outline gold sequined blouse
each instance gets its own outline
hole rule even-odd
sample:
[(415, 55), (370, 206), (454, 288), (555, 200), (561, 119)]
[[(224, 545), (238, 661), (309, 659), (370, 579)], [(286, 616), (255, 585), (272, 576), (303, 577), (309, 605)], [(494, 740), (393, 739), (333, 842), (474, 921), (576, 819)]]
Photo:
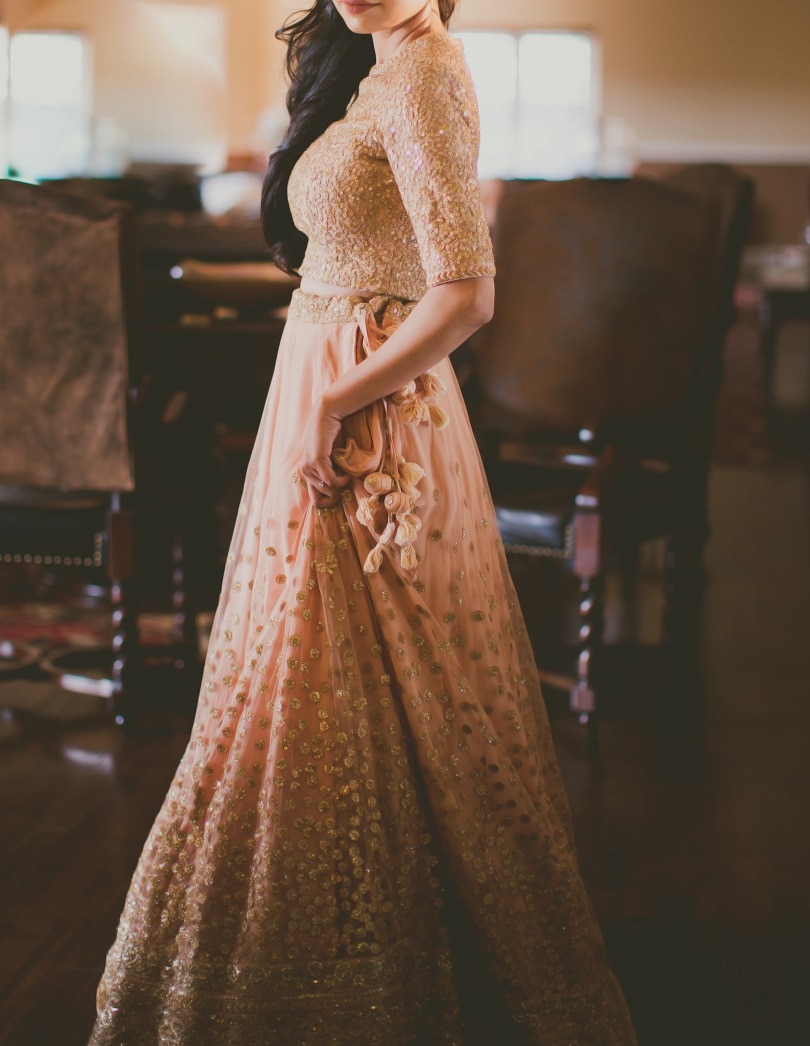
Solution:
[(289, 179), (288, 196), (295, 225), (309, 237), (299, 274), (333, 284), (417, 301), (429, 287), (459, 279), (495, 273), (493, 254), (476, 171), (479, 145), (479, 122), (475, 92), (460, 40), (445, 34), (428, 33), (404, 45), (363, 79), (344, 117), (332, 124), (300, 157)]

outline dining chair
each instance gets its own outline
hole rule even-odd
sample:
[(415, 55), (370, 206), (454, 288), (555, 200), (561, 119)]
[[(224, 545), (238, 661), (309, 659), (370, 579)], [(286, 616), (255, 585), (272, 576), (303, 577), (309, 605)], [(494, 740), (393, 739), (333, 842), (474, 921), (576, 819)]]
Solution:
[[(702, 427), (699, 449), (696, 454), (691, 478), (695, 485), (694, 499), (701, 507), (701, 541), (692, 544), (697, 552), (709, 534), (708, 491), (710, 457), (715, 428), (716, 403), (724, 373), (724, 352), (731, 327), (736, 318), (735, 293), (752, 212), (755, 192), (754, 180), (737, 172), (730, 165), (718, 163), (696, 163), (677, 168), (662, 178), (663, 184), (697, 196), (716, 208), (717, 221), (710, 281), (712, 290), (711, 331), (706, 344), (706, 356), (698, 363), (702, 373), (700, 391), (693, 408), (695, 429)], [(702, 563), (697, 558), (691, 568), (701, 572)]]
[(602, 672), (603, 582), (610, 556), (658, 537), (669, 539), (668, 603), (686, 599), (693, 579), (682, 566), (695, 556), (704, 538), (693, 472), (702, 466), (704, 429), (694, 410), (706, 395), (703, 362), (709, 354), (713, 317), (712, 277), (718, 225), (717, 202), (642, 178), (624, 180), (575, 179), (567, 182), (505, 182), (501, 189), (494, 228), (497, 275), (495, 316), (475, 342), (472, 380), (466, 391), (507, 554), (559, 560), (573, 572), (579, 588), (578, 641), (574, 670), (558, 672), (539, 664), (545, 682), (568, 689), (570, 705), (583, 722), (595, 723)]
[(182, 483), (167, 496), (150, 480), (147, 458), (171, 455), (171, 430), (149, 399), (149, 380), (142, 370), (138, 284), (138, 254), (131, 208), (126, 204), (83, 198), (35, 185), (0, 180), (0, 242), (9, 247), (0, 256), (0, 562), (55, 572), (69, 568), (78, 578), (103, 580), (112, 606), (112, 649), (99, 659), (99, 651), (48, 651), (42, 662), (66, 688), (104, 695), (118, 724), (135, 726), (139, 710), (137, 690), (145, 657), (137, 627), (139, 572), (135, 565), (151, 554), (139, 539), (141, 520), (159, 516), (172, 531), (173, 561), (170, 565), (174, 624), (170, 656), (178, 669), (196, 666), (195, 618), (188, 603), (183, 540)]

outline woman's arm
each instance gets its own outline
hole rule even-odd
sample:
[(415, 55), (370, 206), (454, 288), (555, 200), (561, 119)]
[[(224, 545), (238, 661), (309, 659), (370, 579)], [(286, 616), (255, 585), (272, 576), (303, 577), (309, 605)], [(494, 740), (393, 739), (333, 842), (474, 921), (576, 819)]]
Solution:
[(380, 141), (414, 232), (428, 291), (384, 344), (326, 390), (308, 425), (302, 470), (316, 505), (334, 504), (338, 488), (348, 481), (336, 475), (329, 457), (343, 417), (394, 392), (447, 356), (492, 315), (494, 296), (494, 258), (476, 170), (479, 139), (477, 105), (468, 70), (454, 42), (440, 35), (432, 39), (430, 48), (411, 52), (411, 61), (403, 60), (386, 83), (379, 120)]
[(338, 490), (348, 482), (348, 477), (337, 475), (331, 461), (331, 454), (343, 418), (375, 401), (390, 395), (446, 357), (480, 327), (491, 319), (494, 301), (494, 279), (489, 275), (453, 281), (430, 288), (403, 322), (377, 350), (339, 378), (326, 390), (309, 419), (304, 440), (304, 450), (299, 470), (308, 483), (313, 503), (319, 507), (329, 507), (336, 502)]
[(339, 420), (376, 400), (396, 392), (418, 375), (425, 372), (447, 356), (480, 327), (491, 319), (494, 299), (494, 279), (490, 275), (455, 281), (429, 289), (405, 320), (383, 344), (380, 348), (334, 382), (323, 395), (323, 410)]

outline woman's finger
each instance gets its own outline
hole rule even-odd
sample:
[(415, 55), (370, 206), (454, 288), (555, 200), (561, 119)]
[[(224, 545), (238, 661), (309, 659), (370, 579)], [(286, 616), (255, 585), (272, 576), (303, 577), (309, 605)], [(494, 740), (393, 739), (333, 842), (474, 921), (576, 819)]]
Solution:
[(328, 483), (325, 478), (316, 474), (305, 474), (303, 467), (300, 472), (304, 474), (311, 502), (315, 507), (322, 508), (333, 507), (338, 501), (339, 489)]
[(319, 477), (323, 479), (333, 488), (342, 488), (348, 481), (349, 477), (344, 475), (338, 475), (333, 466), (330, 459), (327, 458), (318, 460), (315, 467)]
[(302, 465), (300, 471), (306, 480), (320, 489), (327, 488), (334, 492), (343, 488), (349, 481), (349, 477), (345, 475), (338, 475), (326, 459), (322, 459), (315, 462)]
[(322, 492), (316, 487), (310, 486), (310, 493), (314, 506), (318, 508), (329, 508), (334, 506), (339, 500), (338, 496), (335, 492), (329, 491)]

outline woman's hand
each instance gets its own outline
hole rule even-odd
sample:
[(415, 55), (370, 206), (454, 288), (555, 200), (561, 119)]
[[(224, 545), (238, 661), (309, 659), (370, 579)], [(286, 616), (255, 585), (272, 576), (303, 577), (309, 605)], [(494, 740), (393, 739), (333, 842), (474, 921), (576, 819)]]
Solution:
[(328, 410), (322, 401), (319, 401), (310, 415), (306, 426), (303, 445), (303, 453), (298, 471), (308, 486), (313, 505), (318, 508), (331, 508), (337, 503), (340, 491), (350, 481), (348, 476), (336, 473), (330, 457), (341, 427), (341, 418), (335, 413)]
[(323, 394), (324, 410), (337, 418), (342, 418), (398, 391), (419, 375), (428, 371), (452, 352), (492, 316), (494, 297), (494, 281), (491, 275), (456, 280), (430, 288), (382, 345), (364, 359), (338, 377)]

